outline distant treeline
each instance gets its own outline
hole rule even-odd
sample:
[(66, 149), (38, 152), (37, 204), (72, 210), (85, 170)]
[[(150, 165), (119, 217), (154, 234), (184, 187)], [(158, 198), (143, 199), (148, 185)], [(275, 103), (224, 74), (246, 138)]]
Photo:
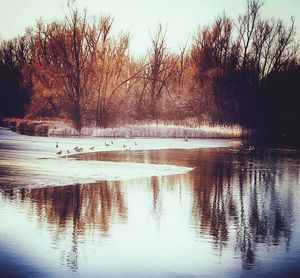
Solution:
[(92, 20), (74, 6), (69, 6), (69, 13), (64, 20), (46, 24), (40, 20), (34, 28), (28, 28), (24, 35), (13, 40), (0, 42), (0, 117), (16, 116), (29, 118), (57, 118), (70, 120), (79, 132), (83, 126), (107, 127), (114, 125), (148, 120), (177, 121), (192, 117), (198, 119), (199, 123), (238, 124), (246, 127), (268, 129), (279, 134), (289, 133), (293, 130), (299, 130), (300, 110), (298, 106), (300, 98), (300, 65), (293, 17), (288, 27), (279, 19), (263, 19), (260, 14), (263, 5), (261, 0), (249, 0), (246, 11), (235, 20), (223, 14), (215, 19), (211, 25), (201, 26), (193, 38), (191, 46), (184, 45), (178, 53), (171, 53), (168, 48), (166, 37), (166, 30), (161, 24), (150, 37), (151, 46), (144, 58), (137, 58), (129, 52), (130, 35), (124, 33), (117, 35), (112, 34), (113, 17), (105, 17)]

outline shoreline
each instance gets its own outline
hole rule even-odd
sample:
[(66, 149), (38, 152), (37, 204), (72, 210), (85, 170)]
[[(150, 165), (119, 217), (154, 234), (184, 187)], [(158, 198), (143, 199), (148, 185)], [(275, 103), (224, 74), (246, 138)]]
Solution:
[[(4, 128), (0, 128), (0, 164), (2, 171), (2, 185), (8, 184), (20, 186), (20, 179), (25, 187), (35, 188), (49, 186), (62, 186), (79, 183), (88, 183), (103, 180), (109, 181), (114, 180), (127, 180), (141, 178), (148, 178), (152, 176), (165, 176), (181, 174), (185, 174), (191, 171), (194, 167), (187, 167), (183, 165), (175, 163), (165, 164), (156, 164), (146, 155), (141, 161), (137, 161), (134, 157), (134, 151), (178, 149), (220, 148), (225, 147), (230, 147), (236, 144), (235, 140), (207, 139), (195, 139), (187, 141), (177, 138), (138, 138), (134, 139), (130, 138), (123, 138), (109, 139), (92, 137), (88, 138), (68, 137), (63, 138), (47, 137), (34, 137), (21, 135)], [(109, 155), (100, 160), (86, 159), (80, 159), (80, 155), (96, 155), (97, 152), (111, 152), (116, 151), (124, 153), (124, 161), (112, 161)], [(76, 151), (76, 147), (82, 150), (80, 152)], [(75, 157), (79, 154), (79, 159)]]

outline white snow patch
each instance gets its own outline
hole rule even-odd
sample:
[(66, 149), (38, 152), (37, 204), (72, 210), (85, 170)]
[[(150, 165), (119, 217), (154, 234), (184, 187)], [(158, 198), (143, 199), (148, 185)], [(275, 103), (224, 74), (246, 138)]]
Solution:
[[(65, 185), (79, 183), (89, 183), (104, 180), (126, 180), (154, 176), (161, 176), (179, 174), (184, 174), (193, 169), (191, 168), (168, 165), (133, 163), (121, 163), (105, 161), (85, 161), (66, 159), (60, 159), (58, 160), (53, 159), (49, 160), (31, 161), (28, 163), (24, 164), (17, 163), (17, 165), (11, 165), (15, 169), (10, 179), (6, 177), (7, 183), (15, 185), (25, 185), (28, 187), (40, 187), (52, 185), (55, 186)], [(14, 176), (17, 171), (18, 175)]]

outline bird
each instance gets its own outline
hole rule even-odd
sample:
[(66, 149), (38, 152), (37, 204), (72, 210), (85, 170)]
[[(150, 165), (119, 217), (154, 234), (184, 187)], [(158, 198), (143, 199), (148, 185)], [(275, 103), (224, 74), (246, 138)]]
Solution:
[(110, 146), (110, 144), (105, 142), (105, 146), (108, 147), (106, 146)]
[(74, 148), (72, 149), (76, 151), (78, 150), (78, 146), (77, 146)]
[(68, 155), (70, 152), (68, 149), (67, 151)]
[(111, 141), (112, 146), (113, 145), (113, 141)]
[(127, 145), (123, 144), (123, 148), (126, 148), (126, 146)]
[(134, 142), (135, 146), (137, 146), (137, 142), (135, 140)]
[(58, 140), (56, 143), (56, 148), (58, 148)]
[(77, 148), (77, 152), (79, 152), (83, 151), (83, 148)]
[(90, 150), (94, 150), (95, 146), (93, 146), (88, 149)]
[(58, 155), (60, 156), (62, 154), (62, 150), (59, 151), (55, 154)]

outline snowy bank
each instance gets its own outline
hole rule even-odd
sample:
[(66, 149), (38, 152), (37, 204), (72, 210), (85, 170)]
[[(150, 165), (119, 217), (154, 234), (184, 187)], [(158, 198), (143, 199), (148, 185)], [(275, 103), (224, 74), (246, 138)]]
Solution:
[(187, 149), (215, 147), (228, 147), (237, 143), (232, 140), (219, 140), (197, 139), (186, 141), (183, 139), (166, 139), (142, 138), (138, 139), (122, 138), (108, 140), (104, 138), (84, 138), (38, 137), (34, 137), (17, 134), (7, 129), (0, 128), (0, 173), (2, 186), (11, 185), (28, 187), (55, 186), (79, 183), (88, 183), (101, 180), (120, 180), (135, 179), (144, 177), (174, 175), (187, 173), (193, 169), (179, 165), (166, 165), (146, 163), (99, 161), (90, 161), (80, 160), (72, 158), (77, 153), (74, 148), (82, 149), (80, 153), (88, 152), (115, 151), (130, 152), (135, 150), (180, 149)]

